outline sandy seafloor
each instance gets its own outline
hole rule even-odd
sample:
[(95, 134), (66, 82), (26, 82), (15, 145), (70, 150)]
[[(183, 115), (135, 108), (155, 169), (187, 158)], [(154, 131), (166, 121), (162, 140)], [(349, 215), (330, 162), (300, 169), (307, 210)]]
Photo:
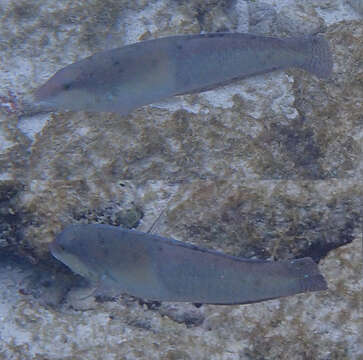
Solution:
[[(296, 359), (363, 359), (363, 251), (362, 247), (363, 177), (363, 28), (361, 0), (254, 1), (232, 0), (153, 1), (105, 0), (65, 1), (0, 0), (0, 359)], [(334, 61), (333, 74), (329, 80), (320, 80), (301, 70), (291, 69), (250, 78), (216, 90), (171, 99), (139, 109), (127, 116), (81, 112), (39, 113), (31, 97), (32, 92), (60, 68), (95, 52), (145, 39), (174, 34), (216, 31), (244, 32), (280, 36), (322, 33), (330, 41)], [(83, 298), (88, 289), (48, 253), (48, 244), (65, 225), (72, 223), (105, 223), (147, 231), (160, 215), (153, 232), (205, 247), (244, 257), (276, 260), (312, 256), (328, 283), (328, 290), (249, 305), (227, 306), (180, 304), (144, 304), (126, 296), (115, 299)]]

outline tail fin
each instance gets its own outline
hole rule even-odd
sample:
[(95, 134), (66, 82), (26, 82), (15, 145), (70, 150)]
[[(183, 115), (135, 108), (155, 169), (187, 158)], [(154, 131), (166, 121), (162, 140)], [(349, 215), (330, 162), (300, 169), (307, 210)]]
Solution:
[(308, 37), (303, 38), (302, 41), (304, 42), (303, 47), (307, 55), (305, 63), (300, 65), (300, 67), (314, 74), (320, 78), (327, 78), (331, 75), (332, 71), (333, 64), (332, 57), (328, 41), (323, 37), (319, 35), (313, 35)]
[(317, 264), (310, 258), (303, 258), (290, 261), (289, 268), (290, 274), (294, 276), (298, 279), (299, 292), (304, 292), (326, 290), (327, 288), (327, 284), (324, 278), (319, 271)]

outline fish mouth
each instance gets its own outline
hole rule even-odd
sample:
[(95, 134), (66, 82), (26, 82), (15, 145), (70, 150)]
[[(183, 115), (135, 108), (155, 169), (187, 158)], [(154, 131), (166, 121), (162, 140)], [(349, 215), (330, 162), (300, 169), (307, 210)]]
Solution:
[(37, 102), (40, 102), (45, 101), (51, 96), (51, 92), (46, 83), (38, 88), (36, 90), (34, 93), (34, 97)]
[(49, 249), (53, 256), (59, 260), (59, 256), (64, 252), (60, 245), (58, 244), (57, 243), (55, 239), (54, 241), (49, 244)]
[(53, 97), (60, 93), (62, 89), (60, 84), (53, 77), (47, 81), (37, 88), (34, 93), (34, 97), (36, 101), (43, 102), (47, 102), (51, 101)]

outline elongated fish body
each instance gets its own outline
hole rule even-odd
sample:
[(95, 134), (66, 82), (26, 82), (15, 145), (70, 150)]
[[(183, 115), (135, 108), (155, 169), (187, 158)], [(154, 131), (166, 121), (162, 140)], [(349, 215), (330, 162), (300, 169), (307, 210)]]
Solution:
[(317, 291), (326, 289), (326, 282), (319, 272), (316, 264), (309, 258), (277, 262), (243, 259), (204, 249), (175, 240), (149, 234), (106, 225), (96, 224), (92, 225), (72, 225), (63, 230), (50, 245), (51, 253), (75, 272), (85, 277), (98, 287), (97, 294), (113, 296), (124, 293), (140, 298), (157, 301), (187, 302), (221, 304), (242, 304), (267, 300), (309, 291)]
[(322, 78), (328, 77), (332, 70), (332, 61), (328, 44), (322, 36), (311, 36), (283, 39), (236, 33), (216, 33), (212, 34), (174, 36), (145, 41), (107, 51), (97, 53), (85, 59), (67, 66), (60, 70), (35, 92), (35, 98), (41, 104), (51, 109), (68, 110), (80, 110), (114, 112), (125, 114), (141, 106), (152, 103), (171, 96), (208, 90), (235, 80), (258, 74), (291, 67), (303, 68)]

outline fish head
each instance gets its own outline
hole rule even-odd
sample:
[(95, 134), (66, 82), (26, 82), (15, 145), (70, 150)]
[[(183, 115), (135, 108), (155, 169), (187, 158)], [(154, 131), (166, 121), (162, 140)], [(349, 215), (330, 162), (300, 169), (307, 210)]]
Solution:
[(74, 272), (84, 277), (92, 283), (98, 283), (100, 279), (100, 273), (98, 267), (93, 265), (93, 260), (87, 248), (87, 239), (83, 235), (81, 226), (69, 226), (58, 235), (49, 247), (51, 252), (54, 257), (63, 263)]
[(89, 108), (95, 100), (92, 92), (87, 91), (90, 71), (78, 65), (80, 63), (75, 63), (58, 71), (47, 81), (35, 91), (34, 98), (38, 103), (55, 109), (84, 110)]

